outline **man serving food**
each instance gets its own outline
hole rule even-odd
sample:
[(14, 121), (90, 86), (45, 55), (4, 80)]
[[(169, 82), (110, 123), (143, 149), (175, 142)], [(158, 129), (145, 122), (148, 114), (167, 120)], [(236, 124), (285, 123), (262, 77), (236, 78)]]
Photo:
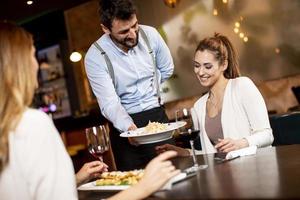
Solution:
[(118, 170), (130, 170), (144, 167), (156, 154), (154, 148), (157, 145), (168, 143), (174, 143), (172, 139), (158, 143), (136, 146), (126, 138), (119, 137), (120, 132), (137, 129), (137, 127), (143, 127), (147, 125), (149, 121), (156, 122), (167, 123), (168, 119), (161, 104), (160, 98), (159, 85), (166, 80), (172, 75), (174, 67), (173, 61), (169, 50), (164, 41), (155, 28), (148, 26), (138, 24), (136, 13), (136, 9), (131, 0), (100, 0), (100, 12), (101, 27), (104, 33), (96, 42), (92, 44), (87, 53), (85, 59), (85, 66), (88, 78), (99, 105), (101, 112), (114, 126), (117, 130), (111, 131), (111, 142)]

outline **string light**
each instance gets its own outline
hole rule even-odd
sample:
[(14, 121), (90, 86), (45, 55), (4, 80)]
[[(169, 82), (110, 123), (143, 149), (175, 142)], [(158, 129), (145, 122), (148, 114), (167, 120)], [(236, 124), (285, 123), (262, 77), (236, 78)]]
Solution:
[(238, 34), (238, 35), (242, 40), (242, 41), (246, 43), (247, 41), (248, 43), (249, 39), (246, 35), (246, 33), (242, 32), (241, 33), (242, 29), (241, 28), (242, 24), (241, 22), (245, 19), (241, 16), (240, 15), (238, 22), (237, 20), (234, 24), (234, 28), (233, 29), (234, 33)]
[(27, 5), (32, 5), (33, 3), (33, 1), (29, 0), (28, 2), (27, 0)]
[(166, 5), (171, 8), (175, 8), (178, 4), (180, 1), (181, 0), (164, 0), (165, 5)]
[(239, 33), (239, 28), (234, 28), (234, 32), (237, 33)]

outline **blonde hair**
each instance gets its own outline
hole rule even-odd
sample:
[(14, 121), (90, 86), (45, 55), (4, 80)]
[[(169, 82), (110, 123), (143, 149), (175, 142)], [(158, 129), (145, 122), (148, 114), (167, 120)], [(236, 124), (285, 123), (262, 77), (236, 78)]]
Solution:
[(213, 53), (215, 57), (219, 62), (219, 64), (223, 64), (227, 59), (228, 63), (228, 67), (224, 72), (224, 77), (228, 79), (232, 79), (240, 76), (239, 68), (237, 58), (236, 51), (233, 46), (229, 39), (225, 36), (218, 33), (215, 33), (213, 37), (209, 37), (204, 39), (200, 41), (196, 49), (196, 53), (198, 51), (210, 50), (209, 51), (213, 52)]
[(15, 129), (25, 109), (31, 104), (34, 93), (34, 90), (37, 85), (36, 73), (33, 68), (31, 55), (33, 46), (33, 42), (32, 35), (23, 29), (9, 22), (2, 21), (0, 24), (0, 94), (0, 173), (2, 172), (9, 160), (9, 133)]

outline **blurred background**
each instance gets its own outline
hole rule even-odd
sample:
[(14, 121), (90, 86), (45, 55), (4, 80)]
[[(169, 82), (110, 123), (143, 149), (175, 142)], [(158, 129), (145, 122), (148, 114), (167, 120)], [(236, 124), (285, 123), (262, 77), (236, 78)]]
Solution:
[[(138, 18), (140, 23), (150, 25), (157, 28), (169, 46), (175, 63), (175, 72), (171, 79), (162, 85), (163, 97), (166, 103), (195, 96), (201, 96), (206, 90), (199, 85), (193, 73), (192, 63), (194, 51), (199, 40), (216, 32), (221, 33), (229, 37), (238, 51), (242, 75), (248, 76), (253, 79), (260, 89), (267, 103), (268, 111), (275, 113), (283, 113), (298, 105), (296, 97), (291, 89), (300, 85), (299, 77), (300, 69), (300, 26), (299, 17), (300, 1), (295, 0), (178, 0), (135, 0), (138, 10)], [(37, 94), (36, 102), (44, 106), (49, 104), (54, 106), (44, 109), (53, 112), (53, 118), (59, 118), (71, 115), (79, 115), (84, 114), (97, 105), (86, 79), (82, 59), (77, 62), (71, 62), (69, 57), (74, 50), (83, 56), (91, 44), (102, 35), (100, 26), (97, 1), (79, 0), (45, 0), (41, 1), (3, 0), (0, 15), (1, 19), (13, 20), (34, 34), (40, 68), (39, 78), (41, 87)]]

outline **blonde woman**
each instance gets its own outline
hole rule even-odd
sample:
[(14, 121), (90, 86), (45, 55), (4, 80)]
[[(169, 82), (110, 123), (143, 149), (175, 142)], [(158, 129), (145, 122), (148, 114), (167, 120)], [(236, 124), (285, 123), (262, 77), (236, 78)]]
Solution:
[[(202, 136), (201, 144), (205, 153), (228, 152), (250, 146), (264, 147), (272, 145), (273, 140), (273, 136), (269, 121), (268, 115), (265, 103), (262, 96), (257, 88), (249, 78), (245, 77), (240, 77), (237, 58), (234, 48), (229, 39), (225, 36), (216, 33), (214, 36), (201, 40), (196, 50), (194, 58), (194, 71), (201, 85), (208, 88), (208, 93), (203, 96), (195, 103), (194, 108), (196, 112), (199, 123), (200, 132)], [(167, 150), (176, 150), (181, 155), (189, 155), (189, 150), (166, 144), (155, 148), (159, 153)]]
[[(7, 22), (0, 22), (0, 136), (0, 197), (5, 200), (16, 199), (28, 200), (33, 199), (47, 199), (51, 200), (68, 199), (68, 200), (77, 199), (76, 183), (72, 163), (70, 158), (67, 153), (58, 133), (53, 123), (47, 115), (37, 110), (29, 108), (37, 85), (37, 73), (38, 65), (35, 56), (35, 49), (33, 45), (33, 40), (31, 35), (23, 29)], [(146, 169), (144, 178), (135, 186), (112, 197), (112, 199), (142, 199), (158, 189), (172, 177), (179, 173), (168, 159), (175, 156), (177, 152), (168, 152), (152, 160)], [(90, 165), (85, 165), (76, 177), (78, 182), (83, 182), (94, 174), (106, 169), (105, 163), (93, 163)]]

